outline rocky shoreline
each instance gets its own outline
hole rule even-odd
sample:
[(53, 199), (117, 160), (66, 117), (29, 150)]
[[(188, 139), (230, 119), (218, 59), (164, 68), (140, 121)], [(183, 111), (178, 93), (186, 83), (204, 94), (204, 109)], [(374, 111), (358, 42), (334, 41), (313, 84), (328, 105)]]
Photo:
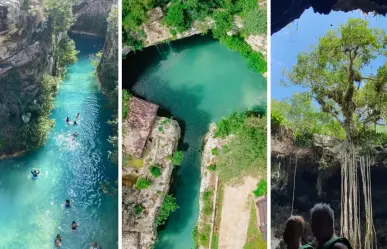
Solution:
[[(136, 179), (139, 177), (146, 177), (152, 181), (151, 185), (148, 188), (141, 190), (136, 189), (134, 180), (132, 186), (123, 185), (123, 194), (122, 201), (123, 209), (122, 213), (123, 227), (123, 233), (122, 244), (124, 249), (151, 249), (157, 239), (157, 232), (156, 219), (160, 211), (164, 198), (168, 194), (172, 178), (172, 174), (174, 167), (171, 161), (171, 155), (176, 151), (181, 132), (177, 121), (166, 118), (156, 117), (151, 133), (148, 140), (143, 158), (143, 166), (140, 168), (123, 168), (123, 179)], [(161, 175), (157, 178), (153, 178), (148, 168), (155, 165), (161, 168)], [(137, 212), (141, 205), (141, 213)]]

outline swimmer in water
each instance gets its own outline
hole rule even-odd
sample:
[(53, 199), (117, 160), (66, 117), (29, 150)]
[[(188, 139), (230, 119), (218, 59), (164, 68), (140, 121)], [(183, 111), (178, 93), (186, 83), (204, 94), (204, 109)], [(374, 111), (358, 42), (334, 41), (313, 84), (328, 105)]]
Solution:
[(98, 245), (97, 242), (93, 242), (91, 245), (90, 249), (98, 249)]
[(68, 123), (70, 122), (70, 118), (68, 117), (67, 116), (65, 120), (67, 124)]
[(75, 121), (74, 120), (73, 125), (77, 125), (77, 122)]
[(67, 208), (71, 208), (70, 200), (68, 198), (65, 202), (64, 207)]
[(78, 226), (76, 222), (74, 221), (73, 220), (71, 227), (71, 228), (74, 232), (76, 230)]
[(38, 176), (40, 173), (39, 169), (32, 169), (31, 172), (33, 176), (34, 177), (38, 177)]
[(79, 135), (76, 131), (73, 135), (72, 133), (72, 140), (75, 140), (78, 135), (79, 137)]
[(76, 119), (78, 120), (80, 116), (80, 113), (77, 113)]
[(61, 237), (58, 233), (55, 239), (55, 246), (57, 247), (61, 247), (62, 243), (61, 245)]

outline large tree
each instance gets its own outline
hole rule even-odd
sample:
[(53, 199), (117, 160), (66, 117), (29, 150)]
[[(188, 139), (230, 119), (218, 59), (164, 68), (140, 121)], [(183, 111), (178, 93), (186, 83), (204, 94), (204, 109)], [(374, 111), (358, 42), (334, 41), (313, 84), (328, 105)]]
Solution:
[[(289, 84), (301, 86), (308, 89), (312, 97), (320, 104), (321, 110), (335, 118), (345, 131), (346, 138), (343, 144), (342, 177), (341, 231), (343, 236), (348, 237), (352, 243), (354, 248), (373, 248), (375, 235), (372, 218), (372, 207), (370, 183), (370, 166), (372, 162), (368, 154), (365, 158), (359, 152), (363, 144), (364, 133), (369, 131), (380, 125), (385, 127), (385, 121), (387, 105), (387, 63), (380, 65), (373, 73), (371, 65), (376, 65), (375, 60), (384, 57), (386, 53), (387, 36), (382, 30), (369, 27), (367, 21), (359, 19), (350, 19), (345, 25), (341, 25), (338, 30), (332, 30), (320, 39), (317, 47), (313, 47), (311, 51), (299, 54), (297, 63), (288, 74)], [(363, 236), (360, 231), (360, 199), (358, 193), (359, 186), (358, 177), (358, 169), (360, 169), (365, 203), (366, 232)]]

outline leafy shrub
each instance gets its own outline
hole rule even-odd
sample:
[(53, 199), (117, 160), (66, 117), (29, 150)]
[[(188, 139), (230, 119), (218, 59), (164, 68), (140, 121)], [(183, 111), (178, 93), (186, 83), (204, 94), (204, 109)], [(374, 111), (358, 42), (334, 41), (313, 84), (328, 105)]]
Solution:
[(218, 155), (219, 154), (219, 150), (216, 146), (216, 148), (214, 148), (211, 150), (211, 154), (214, 155)]
[(138, 215), (142, 214), (143, 210), (143, 208), (141, 204), (136, 204), (135, 207), (135, 213)]
[(271, 125), (273, 126), (277, 126), (277, 127), (284, 124), (285, 120), (285, 118), (283, 114), (278, 110), (274, 109), (272, 109), (271, 114)]
[(199, 241), (200, 245), (201, 245), (207, 248), (209, 245), (210, 236), (211, 232), (211, 225), (209, 224), (205, 224), (201, 232), (199, 232)]
[(184, 31), (188, 28), (189, 28), (190, 24), (186, 22), (186, 18), (188, 18), (188, 17), (185, 12), (185, 7), (183, 2), (178, 0), (172, 0), (171, 3), (170, 7), (168, 8), (167, 13), (164, 19), (165, 23), (169, 26), (175, 27), (178, 33), (179, 32), (180, 33)]
[(216, 169), (216, 164), (212, 164), (210, 165), (206, 168), (210, 171), (215, 171)]
[(257, 185), (257, 189), (253, 191), (254, 195), (257, 197), (259, 197), (267, 194), (267, 183), (265, 179), (261, 179)]
[(148, 179), (144, 177), (141, 177), (137, 179), (136, 184), (136, 188), (140, 190), (146, 189), (147, 188), (151, 185), (151, 181)]
[(252, 8), (244, 12), (243, 16), (244, 24), (244, 28), (243, 32), (247, 34), (252, 34), (256, 35), (261, 34), (267, 34), (267, 17), (266, 10), (264, 10), (260, 8)]
[(159, 226), (164, 225), (168, 218), (170, 214), (178, 209), (179, 207), (176, 202), (176, 198), (171, 195), (166, 195), (164, 200), (159, 214), (156, 220), (156, 225)]
[(184, 156), (182, 151), (177, 151), (173, 154), (172, 161), (173, 165), (178, 166), (180, 166), (183, 160)]
[(161, 174), (161, 172), (160, 167), (156, 166), (151, 166), (149, 169), (151, 173), (154, 178), (158, 178)]
[(245, 121), (247, 117), (247, 113), (234, 113), (229, 116), (230, 117), (224, 118), (223, 117), (217, 125), (216, 131), (214, 133), (214, 137), (219, 137), (224, 138), (229, 135), (234, 133), (240, 129), (244, 124)]
[(131, 94), (128, 90), (124, 89), (122, 91), (122, 115), (123, 119), (126, 119), (129, 113), (129, 103), (131, 95)]

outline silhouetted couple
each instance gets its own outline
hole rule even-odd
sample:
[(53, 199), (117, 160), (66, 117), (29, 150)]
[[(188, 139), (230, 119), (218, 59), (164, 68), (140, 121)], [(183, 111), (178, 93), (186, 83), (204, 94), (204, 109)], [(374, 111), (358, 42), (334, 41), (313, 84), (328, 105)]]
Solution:
[[(311, 229), (316, 239), (318, 244), (316, 249), (352, 249), (352, 248), (349, 242), (346, 238), (341, 238), (336, 236), (334, 230), (334, 213), (330, 206), (326, 204), (317, 204), (312, 208), (310, 212), (311, 216)], [(314, 249), (311, 245), (307, 244), (303, 245), (301, 243), (304, 233), (305, 224), (304, 219), (300, 216), (292, 216), (287, 220), (285, 230), (283, 236), (284, 241), (287, 245), (287, 249)]]

